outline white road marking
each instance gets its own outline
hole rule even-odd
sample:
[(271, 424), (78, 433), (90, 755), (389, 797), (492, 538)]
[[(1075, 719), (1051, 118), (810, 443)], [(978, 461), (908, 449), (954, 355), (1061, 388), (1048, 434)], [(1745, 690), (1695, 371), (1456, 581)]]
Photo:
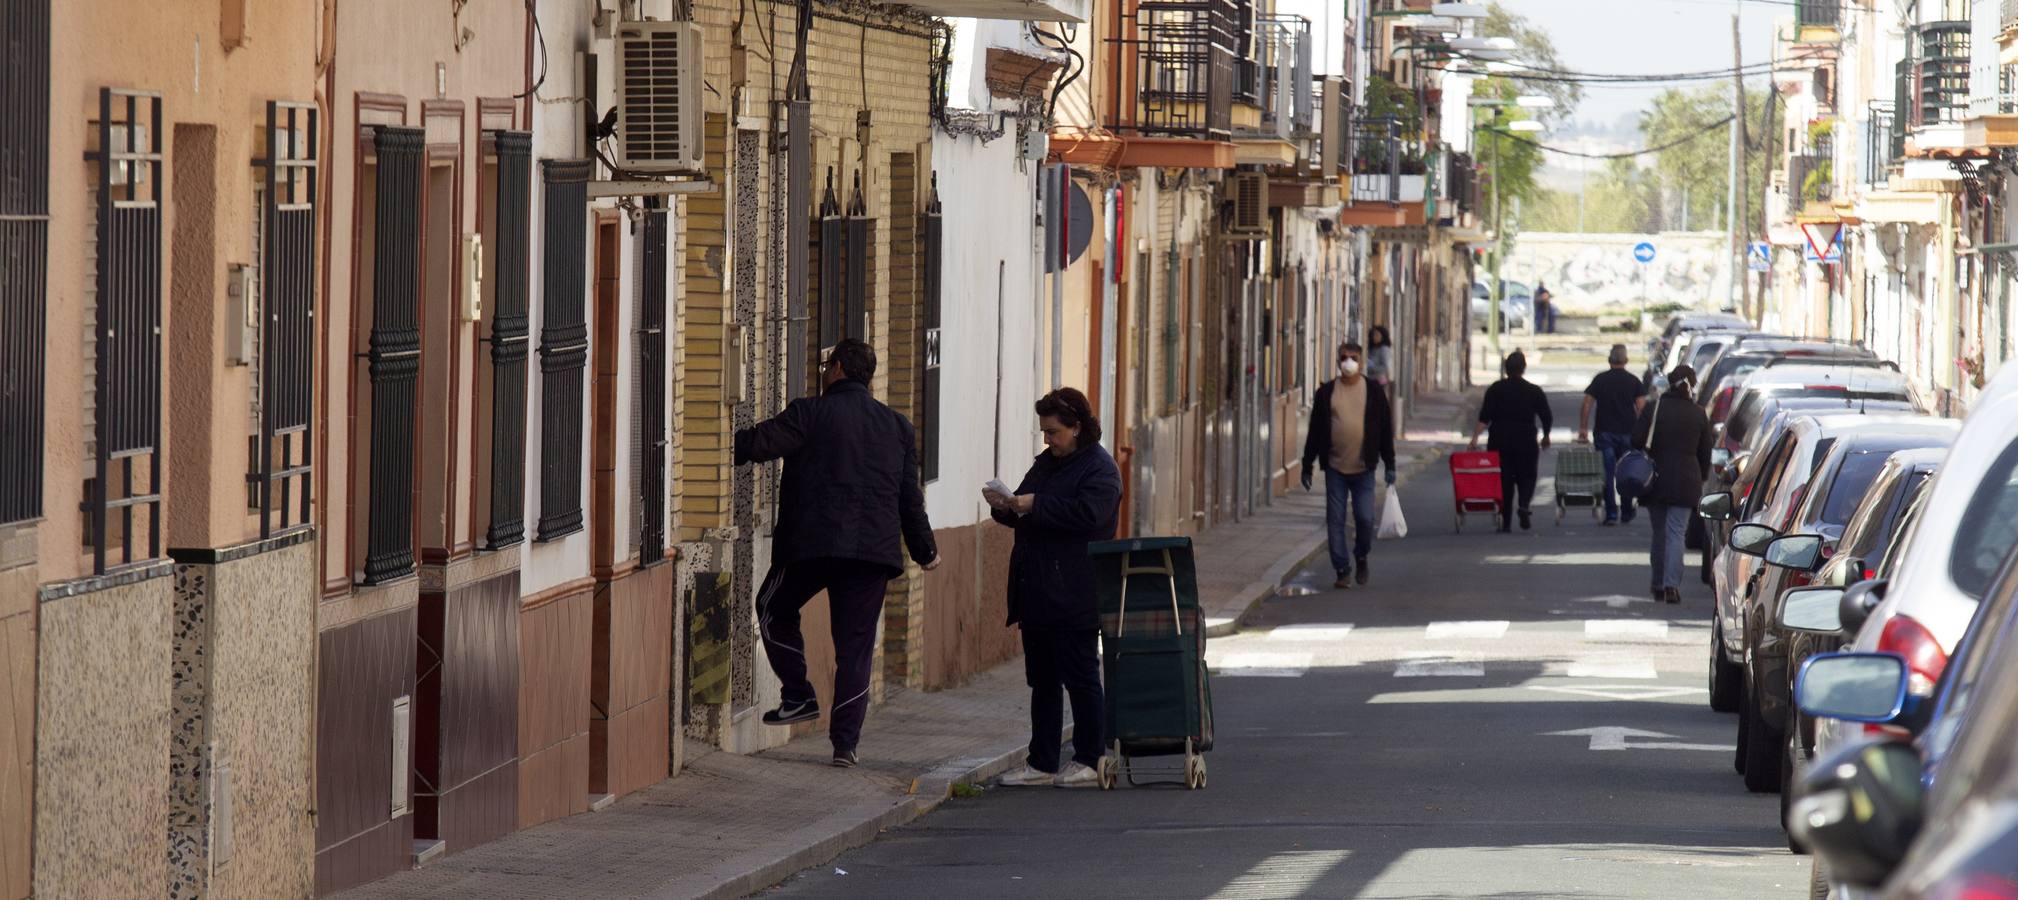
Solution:
[[(1676, 737), (1665, 733), (1613, 726), (1604, 726), (1547, 733), (1543, 736), (1589, 737), (1589, 750), (1596, 751), (1611, 751), (1633, 749), (1664, 749), (1732, 752), (1734, 747), (1726, 745), (1683, 743), (1672, 740)], [(1664, 741), (1659, 740), (1634, 742), (1632, 738), (1669, 739)]]
[(1666, 641), (1670, 624), (1665, 620), (1594, 619), (1585, 621), (1585, 638), (1589, 640), (1612, 641)]
[(1215, 669), (1216, 674), (1229, 677), (1301, 677), (1308, 671), (1312, 660), (1312, 653), (1234, 653), (1226, 656)]
[(1394, 673), (1394, 677), (1482, 677), (1484, 673), (1483, 655), (1422, 652), (1409, 652)]
[(1285, 900), (1306, 895), (1311, 887), (1337, 867), (1350, 853), (1345, 850), (1310, 850), (1279, 853), (1269, 856), (1210, 896), (1207, 900)]
[(1620, 594), (1577, 598), (1572, 598), (1577, 602), (1603, 603), (1612, 608), (1624, 608), (1633, 604), (1649, 604), (1653, 602), (1648, 596), (1632, 596)]
[(1432, 622), (1427, 625), (1425, 635), (1427, 639), (1496, 639), (1504, 637), (1511, 623), (1505, 620), (1491, 621), (1454, 621)]
[(1706, 688), (1641, 685), (1601, 685), (1581, 686), (1527, 685), (1531, 689), (1566, 694), (1587, 696), (1611, 700), (1634, 701), (1647, 701), (1708, 692)]
[(1575, 678), (1636, 679), (1653, 679), (1658, 677), (1654, 664), (1647, 660), (1610, 657), (1587, 657), (1571, 661), (1562, 674)]
[(1274, 641), (1327, 642), (1341, 640), (1348, 636), (1355, 626), (1351, 624), (1326, 624), (1312, 623), (1279, 626), (1268, 631), (1265, 639)]
[(1649, 558), (1645, 552), (1617, 551), (1613, 552), (1577, 552), (1546, 554), (1502, 554), (1488, 555), (1483, 558), (1484, 563), (1498, 565), (1564, 565), (1587, 566), (1631, 566), (1646, 567)]

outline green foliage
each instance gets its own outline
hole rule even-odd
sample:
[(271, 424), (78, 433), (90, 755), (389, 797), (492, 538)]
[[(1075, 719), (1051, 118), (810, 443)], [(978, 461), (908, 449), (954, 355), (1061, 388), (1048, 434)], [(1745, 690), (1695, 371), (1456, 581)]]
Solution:
[[(1550, 72), (1564, 69), (1556, 54), (1554, 39), (1543, 29), (1496, 2), (1488, 7), (1488, 17), (1480, 24), (1479, 35), (1485, 37), (1510, 37), (1516, 44), (1515, 58), (1534, 75), (1546, 75)], [(1583, 96), (1582, 86), (1572, 82), (1523, 78), (1516, 74), (1507, 74), (1490, 80), (1509, 83), (1514, 87), (1511, 95), (1539, 94), (1551, 97), (1555, 103), (1554, 108), (1541, 111), (1540, 120), (1548, 124), (1569, 121)]]
[(951, 789), (951, 795), (955, 798), (967, 799), (980, 796), (985, 792), (983, 788), (971, 783), (961, 782), (953, 785)]
[(1801, 186), (1801, 196), (1803, 200), (1822, 200), (1830, 197), (1833, 181), (1833, 160), (1824, 159), (1808, 172)]
[(1422, 114), (1419, 102), (1411, 90), (1401, 86), (1381, 75), (1375, 74), (1370, 77), (1366, 89), (1366, 116), (1370, 119), (1393, 118), (1399, 123), (1403, 140), (1412, 140), (1420, 137), (1422, 128)]
[[(1554, 107), (1536, 112), (1511, 106), (1478, 108), (1473, 160), (1486, 167), (1484, 186), (1489, 199), (1496, 177), (1499, 200), (1510, 210), (1517, 202), (1525, 209), (1531, 209), (1545, 196), (1535, 176), (1545, 163), (1544, 152), (1532, 139), (1505, 131), (1509, 122), (1532, 117), (1546, 123), (1569, 120), (1582, 96), (1580, 85), (1558, 81), (1539, 81), (1508, 74), (1475, 80), (1471, 97), (1511, 102), (1522, 95), (1541, 94), (1554, 99)], [(1482, 37), (1510, 37), (1517, 46), (1515, 57), (1526, 67), (1541, 71), (1561, 69), (1550, 34), (1526, 18), (1494, 2), (1478, 31)], [(1504, 221), (1510, 239), (1519, 226), (1509, 212)], [(1444, 102), (1459, 102), (1455, 97)]]

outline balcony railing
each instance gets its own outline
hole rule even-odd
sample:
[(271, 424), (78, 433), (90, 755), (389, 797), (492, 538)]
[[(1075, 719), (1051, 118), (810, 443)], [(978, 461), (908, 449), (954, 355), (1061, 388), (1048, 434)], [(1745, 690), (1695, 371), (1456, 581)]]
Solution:
[(1967, 21), (1937, 21), (1923, 24), (1916, 29), (1912, 62), (1910, 95), (1914, 103), (1912, 127), (1960, 122), (1967, 111), (1970, 73), (1971, 24)]
[(1787, 215), (1791, 216), (1798, 215), (1810, 203), (1827, 203), (1833, 196), (1833, 162), (1830, 156), (1817, 154), (1793, 156), (1790, 160), (1786, 192), (1788, 203)]
[[(2018, 66), (2007, 64), (1998, 67), (1998, 87), (1993, 95), (1971, 95), (1969, 113), (1971, 117), (2018, 114)], [(2006, 0), (2007, 3), (2018, 3), (2018, 0)]]
[(1841, 9), (1840, 0), (1796, 0), (1796, 25), (1801, 28), (1816, 27), (1836, 28), (1840, 25)]
[(1445, 156), (1444, 193), (1459, 214), (1474, 212), (1479, 208), (1480, 185), (1475, 162), (1469, 154), (1453, 153)]
[(1425, 171), (1420, 141), (1403, 133), (1401, 122), (1391, 117), (1355, 117), (1351, 140), (1351, 202), (1382, 202), (1394, 204), (1405, 201), (1403, 186), (1404, 177), (1415, 177), (1418, 182)]
[(1308, 19), (1293, 15), (1259, 16), (1254, 30), (1252, 67), (1241, 67), (1241, 71), (1251, 72), (1252, 84), (1236, 83), (1247, 91), (1236, 91), (1237, 98), (1245, 99), (1262, 110), (1261, 132), (1285, 138), (1309, 136), (1313, 128), (1311, 84), (1313, 43)]
[(1874, 101), (1869, 104), (1863, 132), (1863, 172), (1862, 183), (1866, 185), (1882, 185), (1888, 182), (1890, 168), (1901, 154), (1896, 135), (1894, 103), (1885, 101)]
[(1154, 0), (1137, 6), (1135, 36), (1114, 41), (1134, 51), (1137, 82), (1132, 121), (1116, 123), (1115, 131), (1223, 140), (1231, 137), (1231, 107), (1234, 84), (1236, 6), (1227, 0), (1206, 0), (1202, 2), (1165, 2)]

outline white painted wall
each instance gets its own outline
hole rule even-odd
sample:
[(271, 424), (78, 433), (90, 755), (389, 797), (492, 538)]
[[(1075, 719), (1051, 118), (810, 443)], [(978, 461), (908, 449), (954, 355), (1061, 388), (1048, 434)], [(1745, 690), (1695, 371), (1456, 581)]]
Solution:
[(969, 525), (988, 517), (979, 487), (992, 476), (1015, 486), (1039, 448), (1032, 406), (1036, 400), (1034, 375), (1041, 362), (1033, 311), (1038, 301), (1039, 259), (1034, 221), (1037, 166), (1020, 163), (1012, 124), (1010, 133), (989, 142), (935, 132), (932, 151), (943, 209), (941, 382), (947, 389), (940, 406), (940, 477), (926, 488), (927, 511), (937, 529)]

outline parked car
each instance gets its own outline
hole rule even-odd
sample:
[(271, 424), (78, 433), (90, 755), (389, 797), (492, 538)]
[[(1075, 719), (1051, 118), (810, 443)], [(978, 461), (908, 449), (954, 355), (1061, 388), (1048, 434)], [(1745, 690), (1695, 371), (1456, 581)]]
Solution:
[[(1762, 559), (1740, 601), (1745, 623), (1742, 658), (1747, 666), (1746, 684), (1756, 693), (1742, 700), (1738, 742), (1747, 788), (1755, 792), (1783, 791), (1787, 786), (1786, 762), (1799, 725), (1791, 703), (1793, 686), (1789, 635), (1776, 625), (1775, 609), (1784, 590), (1806, 586), (1834, 549), (1855, 509), (1891, 455), (1897, 451), (1948, 447), (1960, 425), (1953, 419), (1920, 418), (1892, 421), (1892, 416), (1874, 416), (1856, 429), (1842, 434), (1824, 457), (1785, 527), (1746, 525), (1732, 531), (1732, 549)], [(1777, 741), (1756, 740), (1761, 734), (1779, 737)]]
[(1753, 372), (1736, 388), (1726, 418), (1718, 419), (1713, 415), (1713, 425), (1722, 425), (1719, 445), (1728, 448), (1736, 445), (1722, 440), (1733, 422), (1738, 423), (1739, 433), (1734, 440), (1742, 440), (1744, 431), (1753, 424), (1766, 400), (1780, 398), (1816, 398), (1838, 401), (1845, 407), (1864, 409), (1863, 403), (1876, 401), (1915, 410), (1910, 384), (1896, 369), (1872, 359), (1833, 359), (1822, 362), (1782, 357)]
[[(1887, 576), (1903, 543), (1895, 539), (1923, 508), (1926, 484), (1948, 451), (1944, 446), (1894, 452), (1886, 461), (1845, 526), (1834, 551), (1812, 576), (1811, 586), (1845, 588), (1858, 582)], [(1821, 654), (1835, 652), (1850, 644), (1863, 611), (1839, 610), (1839, 621), (1845, 626), (1831, 632), (1785, 629), (1789, 670), (1798, 673), (1806, 660)], [(1791, 787), (1797, 785), (1814, 755), (1815, 719), (1796, 707), (1788, 729), (1787, 757), (1783, 762), (1782, 817), (1791, 808)], [(1781, 595), (1773, 611), (1776, 623), (1784, 619), (1784, 601), (1795, 588)], [(1768, 548), (1768, 555), (1788, 556), (1789, 549), (1778, 542)]]
[[(1817, 853), (1810, 896), (1908, 898), (2018, 899), (2018, 743), (2012, 740), (2018, 732), (2018, 560), (2007, 548), (1957, 646), (1954, 664), (1945, 668), (1932, 697), (1917, 697), (1912, 661), (1893, 653), (1821, 654), (1803, 667), (1796, 693), (1803, 711), (1819, 719), (1903, 730), (1918, 737), (1911, 743), (1896, 734), (1837, 747), (1804, 772), (1787, 819), (1788, 829)], [(1782, 624), (1825, 633), (1843, 625), (1833, 614), (1851, 605), (1839, 588), (1812, 588), (1789, 597)], [(1972, 509), (1962, 528), (1990, 526), (1997, 509)]]
[(1747, 331), (1753, 327), (1749, 321), (1733, 313), (1719, 312), (1682, 312), (1671, 316), (1660, 334), (1650, 338), (1647, 344), (1647, 365), (1642, 382), (1650, 387), (1656, 378), (1664, 374), (1673, 367), (1656, 369), (1657, 362), (1665, 362), (1678, 335), (1687, 332), (1697, 332), (1710, 330)]
[(1755, 340), (1748, 336), (1725, 347), (1709, 365), (1708, 370), (1699, 370), (1697, 401), (1711, 417), (1713, 424), (1720, 424), (1727, 418), (1736, 390), (1750, 374), (1777, 359), (1788, 358), (1812, 362), (1830, 362), (1842, 360), (1877, 360), (1876, 354), (1859, 346), (1827, 342), (1775, 339)]
[[(1470, 304), (1470, 315), (1477, 328), (1482, 331), (1489, 330), (1489, 321), (1491, 294), (1490, 286), (1482, 282), (1473, 282)], [(1501, 298), (1501, 322), (1503, 331), (1526, 326), (1527, 317), (1522, 314), (1519, 305), (1510, 298)]]
[[(1880, 597), (1851, 646), (1857, 651), (1895, 653), (1908, 661), (1914, 697), (1929, 697), (2006, 551), (2018, 540), (2018, 365), (2005, 368), (1977, 398), (1940, 469), (1928, 486), (1925, 510), (1903, 539), (1906, 545), (1894, 571), (1887, 578), (1852, 587), (1852, 594)], [(1817, 756), (1826, 755), (1864, 732), (1837, 722), (1820, 722), (1816, 730)]]

